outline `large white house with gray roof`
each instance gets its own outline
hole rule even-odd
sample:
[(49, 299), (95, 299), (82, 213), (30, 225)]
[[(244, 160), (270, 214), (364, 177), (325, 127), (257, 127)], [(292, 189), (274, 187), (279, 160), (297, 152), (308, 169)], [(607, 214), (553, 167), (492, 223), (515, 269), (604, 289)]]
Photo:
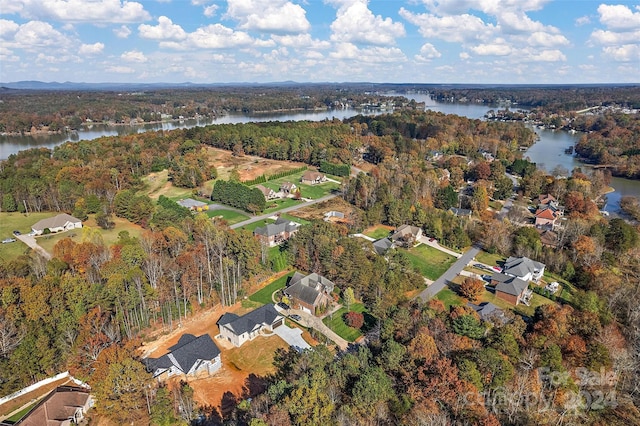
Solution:
[(538, 282), (544, 274), (545, 264), (532, 260), (526, 257), (509, 257), (504, 264), (503, 273), (515, 277), (517, 277), (525, 281), (534, 281)]
[(254, 339), (265, 331), (272, 331), (276, 328), (284, 324), (284, 318), (275, 308), (273, 304), (267, 304), (242, 316), (231, 313), (226, 313), (218, 320), (217, 324), (219, 328), (221, 337), (226, 339), (235, 346), (238, 347), (246, 342)]
[(184, 334), (180, 338), (177, 344), (169, 348), (169, 352), (161, 357), (157, 358), (146, 358), (144, 362), (148, 371), (152, 372), (154, 378), (168, 378), (177, 375), (195, 375), (201, 372), (206, 372), (212, 374), (221, 368), (222, 363), (219, 349), (207, 333), (198, 337), (191, 334)]
[(82, 228), (82, 221), (66, 213), (62, 213), (54, 217), (43, 219), (32, 225), (32, 231), (34, 235), (42, 235), (47, 228), (52, 233), (65, 231), (73, 229)]

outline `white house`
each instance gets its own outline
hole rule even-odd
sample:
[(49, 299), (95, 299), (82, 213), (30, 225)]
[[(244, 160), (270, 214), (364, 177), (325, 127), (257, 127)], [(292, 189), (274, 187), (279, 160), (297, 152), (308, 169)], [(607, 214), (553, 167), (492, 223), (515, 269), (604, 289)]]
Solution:
[(32, 230), (35, 235), (39, 235), (43, 234), (44, 230), (48, 229), (52, 232), (60, 232), (78, 228), (82, 228), (82, 221), (66, 213), (62, 213), (54, 217), (43, 219), (32, 225)]
[(219, 349), (208, 334), (197, 337), (191, 334), (184, 334), (180, 338), (177, 344), (169, 348), (169, 352), (159, 358), (148, 358), (144, 360), (147, 370), (153, 373), (153, 377), (162, 379), (165, 374), (167, 378), (176, 375), (193, 375), (205, 371), (209, 374), (216, 372), (221, 366), (221, 358)]
[(221, 337), (226, 339), (237, 347), (255, 338), (265, 331), (271, 332), (276, 328), (284, 324), (284, 317), (278, 313), (273, 304), (267, 304), (242, 316), (231, 313), (226, 313), (218, 320), (217, 324), (219, 328)]
[(544, 274), (545, 264), (532, 260), (526, 257), (509, 257), (504, 264), (503, 273), (515, 277), (517, 277), (525, 281), (539, 281)]

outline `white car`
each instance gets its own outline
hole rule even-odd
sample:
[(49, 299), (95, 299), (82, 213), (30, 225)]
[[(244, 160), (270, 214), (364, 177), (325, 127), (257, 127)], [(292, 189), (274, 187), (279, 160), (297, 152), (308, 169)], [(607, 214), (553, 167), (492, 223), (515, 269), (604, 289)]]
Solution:
[(2, 244), (15, 242), (17, 240), (14, 238), (7, 238), (3, 240), (2, 239)]

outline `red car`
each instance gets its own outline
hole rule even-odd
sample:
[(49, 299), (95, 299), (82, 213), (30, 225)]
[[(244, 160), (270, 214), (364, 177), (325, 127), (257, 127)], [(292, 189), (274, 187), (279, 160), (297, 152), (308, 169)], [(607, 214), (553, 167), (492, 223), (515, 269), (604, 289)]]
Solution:
[(502, 272), (502, 268), (501, 268), (497, 266), (493, 266), (492, 269), (498, 272)]

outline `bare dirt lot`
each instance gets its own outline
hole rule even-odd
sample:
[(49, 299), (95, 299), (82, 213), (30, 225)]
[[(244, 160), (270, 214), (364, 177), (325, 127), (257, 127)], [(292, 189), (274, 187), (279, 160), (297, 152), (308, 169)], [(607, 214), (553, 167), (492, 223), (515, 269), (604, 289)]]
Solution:
[(344, 213), (346, 218), (350, 218), (354, 210), (352, 206), (341, 198), (338, 196), (327, 201), (302, 208), (290, 213), (293, 216), (308, 220), (320, 220), (324, 219), (324, 213), (331, 211), (338, 211)]
[(235, 156), (229, 151), (210, 147), (206, 149), (209, 156), (210, 164), (216, 167), (219, 178), (227, 179), (231, 171), (236, 167), (242, 180), (251, 180), (263, 174), (271, 175), (303, 166), (305, 164), (296, 162), (271, 160), (260, 157), (247, 155), (241, 156)]

